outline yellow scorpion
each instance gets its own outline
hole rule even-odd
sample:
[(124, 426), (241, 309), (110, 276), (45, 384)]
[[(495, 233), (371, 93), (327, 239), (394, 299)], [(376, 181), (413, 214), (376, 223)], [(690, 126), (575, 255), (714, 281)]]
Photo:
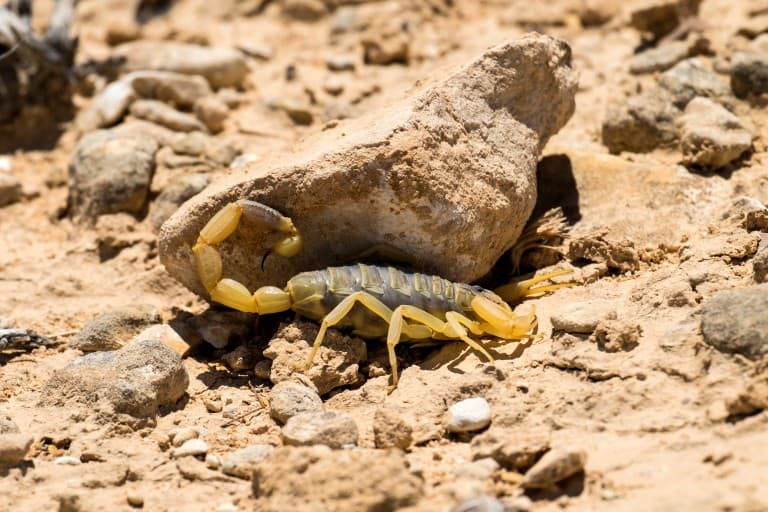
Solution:
[[(393, 389), (398, 385), (398, 374), (395, 347), (402, 340), (461, 340), (492, 362), (493, 358), (483, 346), (470, 336), (488, 335), (507, 340), (520, 340), (534, 337), (537, 320), (533, 311), (523, 315), (514, 313), (507, 302), (515, 301), (526, 295), (551, 291), (569, 284), (554, 284), (532, 288), (537, 283), (568, 272), (560, 271), (503, 286), (493, 292), (478, 286), (452, 282), (439, 277), (416, 273), (405, 273), (395, 268), (358, 264), (300, 273), (289, 280), (284, 289), (273, 286), (261, 287), (252, 294), (243, 284), (222, 276), (222, 260), (215, 246), (235, 232), (242, 218), (283, 235), (269, 250), (285, 257), (292, 257), (302, 249), (302, 237), (292, 221), (272, 208), (252, 200), (242, 199), (226, 205), (213, 216), (201, 231), (193, 250), (198, 275), (212, 300), (240, 311), (267, 314), (292, 310), (304, 316), (320, 322), (320, 328), (303, 368), (310, 367), (329, 327), (351, 327), (356, 335), (371, 339), (386, 337)], [(352, 309), (358, 303), (364, 307)]]

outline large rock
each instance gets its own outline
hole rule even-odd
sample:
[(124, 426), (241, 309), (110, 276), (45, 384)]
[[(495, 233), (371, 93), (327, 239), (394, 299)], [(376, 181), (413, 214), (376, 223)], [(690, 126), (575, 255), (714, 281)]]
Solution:
[(768, 317), (765, 313), (768, 309), (768, 284), (759, 284), (736, 290), (730, 290), (721, 292), (712, 297), (703, 307), (701, 321), (701, 329), (705, 342), (724, 352), (738, 353), (754, 359), (761, 357), (768, 353)]
[(157, 340), (131, 342), (120, 350), (92, 353), (78, 358), (69, 366), (55, 373), (46, 385), (42, 395), (41, 406), (66, 406), (81, 405), (107, 415), (126, 414), (140, 419), (156, 415), (160, 407), (172, 405), (183, 396), (189, 383), (189, 378), (179, 356), (172, 350)]
[(208, 80), (211, 86), (215, 88), (240, 86), (248, 71), (245, 58), (239, 51), (228, 48), (210, 48), (196, 45), (171, 42), (164, 42), (144, 40), (127, 43), (119, 46), (115, 50), (115, 57), (121, 57), (126, 58), (122, 68), (127, 71), (152, 70), (173, 72), (191, 75), (200, 75)]
[(361, 449), (334, 451), (324, 446), (277, 449), (271, 456), (256, 466), (252, 476), (253, 491), (258, 503), (257, 510), (288, 510), (302, 512), (322, 510), (330, 512), (348, 511), (369, 512), (393, 512), (416, 504), (423, 494), (422, 481), (409, 470), (404, 454), (397, 450), (384, 450)]
[(69, 214), (75, 217), (92, 219), (103, 214), (123, 212), (138, 214), (144, 209), (147, 201), (151, 179), (155, 169), (154, 157), (159, 145), (153, 138), (140, 136), (118, 130), (99, 130), (84, 136), (77, 145), (69, 167), (70, 182), (68, 202)]
[(262, 271), (259, 256), (265, 252), (265, 234), (244, 222), (236, 235), (219, 246), (229, 276), (254, 289), (265, 284), (281, 284), (298, 272), (351, 261), (374, 245), (387, 245), (406, 253), (424, 270), (458, 281), (473, 281), (486, 273), (503, 252), (515, 243), (535, 203), (535, 166), (543, 144), (572, 116), (576, 78), (570, 66), (570, 49), (565, 42), (535, 33), (491, 49), (461, 69), (433, 81), (391, 108), (324, 130), (291, 155), (235, 171), (181, 207), (162, 227), (159, 243), (161, 257), (168, 271), (196, 293), (205, 294), (195, 271), (191, 250), (204, 223), (228, 202), (247, 197), (274, 207), (292, 218), (304, 235), (304, 250), (293, 259), (270, 257)]
[(685, 163), (703, 166), (710, 168), (722, 168), (740, 157), (752, 147), (752, 136), (738, 117), (720, 105), (706, 98), (697, 97), (688, 104), (683, 115), (679, 118), (681, 147)]

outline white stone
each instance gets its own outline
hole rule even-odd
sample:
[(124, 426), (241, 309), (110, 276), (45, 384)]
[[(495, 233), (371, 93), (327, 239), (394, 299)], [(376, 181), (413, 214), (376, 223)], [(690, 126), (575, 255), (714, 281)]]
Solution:
[(484, 398), (480, 397), (475, 397), (458, 402), (449, 408), (447, 416), (446, 426), (449, 432), (469, 432), (482, 429), (489, 425), (491, 420), (491, 411), (490, 406)]
[(190, 439), (179, 447), (174, 449), (171, 454), (173, 458), (180, 458), (186, 456), (192, 456), (205, 455), (209, 448), (206, 442), (201, 439)]
[(53, 463), (57, 465), (78, 465), (82, 464), (81, 460), (77, 457), (69, 455), (64, 455), (66, 456), (61, 456), (54, 459)]

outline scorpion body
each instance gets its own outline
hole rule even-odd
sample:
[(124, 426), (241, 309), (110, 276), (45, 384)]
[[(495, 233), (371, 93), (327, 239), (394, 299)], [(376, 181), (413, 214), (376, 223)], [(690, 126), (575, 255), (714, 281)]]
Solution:
[(533, 337), (537, 322), (535, 313), (519, 314), (514, 313), (508, 303), (529, 294), (545, 292), (565, 286), (558, 284), (530, 288), (535, 284), (566, 272), (557, 272), (501, 287), (494, 292), (472, 285), (452, 282), (440, 277), (416, 273), (406, 273), (395, 268), (359, 264), (300, 273), (289, 280), (284, 288), (265, 286), (252, 293), (242, 283), (223, 277), (221, 256), (214, 247), (235, 231), (242, 217), (266, 229), (280, 233), (284, 236), (269, 250), (287, 258), (297, 254), (302, 245), (301, 235), (291, 220), (273, 209), (257, 202), (242, 199), (228, 204), (214, 215), (201, 231), (196, 245), (192, 248), (200, 280), (210, 294), (212, 300), (241, 311), (266, 314), (292, 310), (306, 317), (320, 321), (321, 325), (305, 364), (305, 369), (310, 367), (329, 326), (351, 327), (357, 335), (368, 338), (386, 338), (394, 388), (398, 379), (395, 346), (403, 340), (444, 339), (461, 340), (490, 360), (494, 359), (474, 337), (487, 335), (506, 340), (521, 340)]
[[(471, 307), (472, 298), (481, 294), (498, 303), (503, 302), (498, 296), (483, 288), (462, 283), (455, 283), (437, 276), (404, 272), (396, 268), (358, 264), (340, 267), (334, 267), (298, 274), (287, 282), (285, 289), (291, 296), (292, 310), (310, 319), (321, 321), (348, 296), (356, 292), (365, 292), (375, 297), (393, 311), (399, 306), (410, 305), (425, 311), (445, 322), (447, 312), (452, 311), (463, 314), (474, 320), (478, 320)], [(365, 338), (385, 337), (389, 327), (381, 318), (364, 308), (354, 308), (351, 312), (336, 325), (341, 328), (351, 328), (355, 334)]]

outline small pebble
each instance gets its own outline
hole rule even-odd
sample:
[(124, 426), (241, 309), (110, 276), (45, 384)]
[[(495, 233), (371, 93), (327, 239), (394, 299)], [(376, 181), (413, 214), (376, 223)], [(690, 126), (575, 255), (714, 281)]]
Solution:
[(144, 498), (142, 495), (135, 492), (129, 492), (126, 497), (126, 499), (129, 505), (136, 508), (142, 508), (144, 505)]
[(54, 459), (53, 463), (57, 465), (78, 465), (83, 464), (79, 457), (68, 455), (64, 455)]
[(487, 496), (481, 496), (479, 497), (471, 498), (464, 501), (451, 508), (451, 512), (506, 512), (506, 509), (503, 503), (494, 498)]
[(468, 432), (480, 430), (488, 426), (491, 420), (491, 413), (490, 406), (484, 398), (480, 397), (475, 397), (458, 402), (449, 408), (446, 420), (446, 426), (449, 432)]
[(216, 470), (220, 468), (222, 464), (222, 460), (220, 456), (216, 454), (208, 453), (205, 458), (205, 466), (211, 469)]
[(209, 398), (204, 398), (203, 402), (208, 412), (213, 413), (217, 413), (223, 411), (223, 404), (221, 400), (217, 400)]
[(336, 96), (342, 93), (344, 89), (344, 82), (340, 79), (336, 77), (328, 77), (323, 84), (323, 89), (329, 94)]
[(245, 479), (250, 479), (255, 465), (268, 457), (274, 450), (273, 445), (261, 444), (256, 444), (230, 453), (224, 456), (221, 465), (222, 470), (225, 474)]
[(216, 508), (216, 512), (238, 512), (238, 510), (237, 506), (229, 502), (226, 502), (221, 504)]
[(29, 448), (33, 442), (33, 437), (25, 434), (17, 433), (8, 433), (0, 435), (0, 465), (16, 465), (23, 461)]
[(527, 471), (520, 485), (525, 488), (546, 488), (584, 469), (587, 457), (584, 451), (569, 449), (553, 449), (548, 452), (532, 467)]
[(283, 442), (288, 445), (308, 446), (318, 444), (326, 445), (332, 448), (339, 448), (357, 444), (359, 434), (357, 425), (352, 417), (345, 413), (330, 411), (326, 412), (308, 412), (299, 414), (289, 419), (283, 428), (282, 433)]
[(252, 163), (259, 161), (261, 158), (260, 156), (254, 153), (243, 153), (235, 158), (230, 165), (230, 169), (236, 170), (244, 168)]
[(347, 71), (354, 70), (356, 66), (356, 60), (354, 56), (346, 55), (335, 55), (326, 57), (326, 64), (329, 70), (334, 71)]
[(192, 439), (196, 439), (199, 437), (199, 433), (197, 429), (193, 427), (188, 427), (179, 429), (171, 435), (171, 442), (174, 447), (180, 447), (186, 442)]
[(201, 439), (190, 439), (180, 446), (171, 451), (172, 458), (179, 458), (187, 456), (198, 456), (205, 455), (209, 448), (206, 442)]
[(304, 412), (315, 412), (323, 410), (323, 402), (315, 389), (303, 383), (295, 381), (282, 381), (275, 385), (269, 393), (270, 416), (283, 425), (290, 418)]

